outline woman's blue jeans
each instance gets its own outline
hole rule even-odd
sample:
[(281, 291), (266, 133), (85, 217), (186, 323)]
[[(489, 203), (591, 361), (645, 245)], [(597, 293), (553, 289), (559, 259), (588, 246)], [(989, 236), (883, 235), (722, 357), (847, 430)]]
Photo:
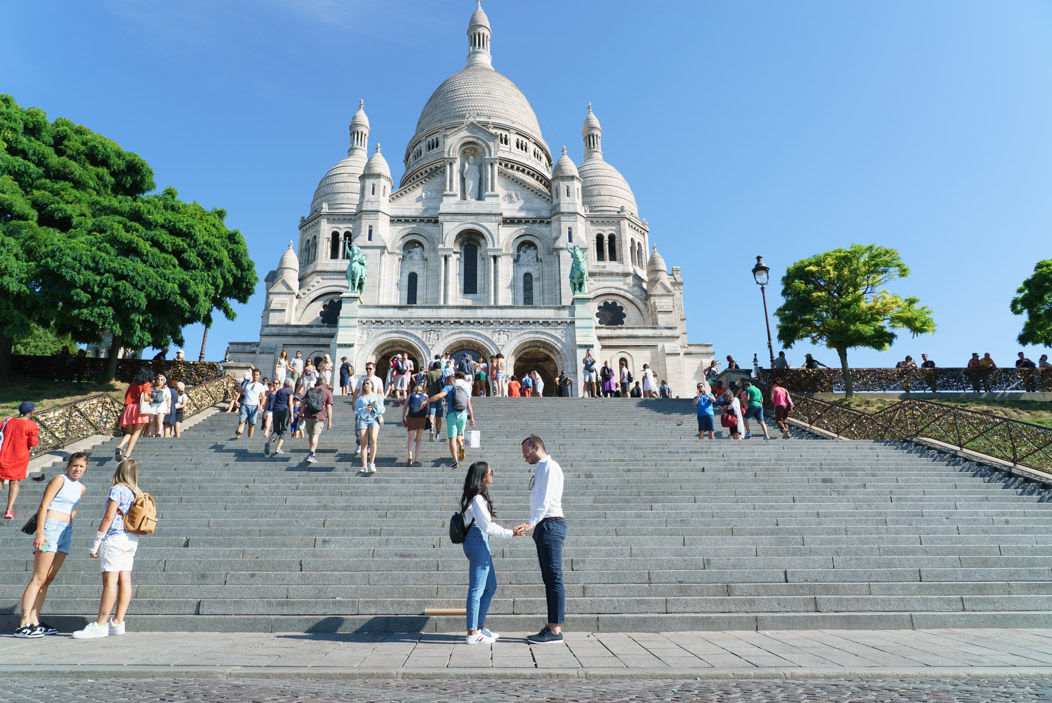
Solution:
[(496, 591), (497, 583), (487, 536), (476, 524), (472, 524), (463, 545), (463, 550), (469, 561), (469, 585), (466, 603), (466, 624), (469, 631), (477, 630), (484, 626), (486, 617), (490, 603)]

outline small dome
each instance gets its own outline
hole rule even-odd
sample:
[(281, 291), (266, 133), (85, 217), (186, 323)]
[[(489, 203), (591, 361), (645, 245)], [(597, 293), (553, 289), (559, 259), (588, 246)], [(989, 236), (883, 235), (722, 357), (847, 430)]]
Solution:
[(351, 150), (350, 154), (331, 168), (321, 180), (315, 192), (311, 207), (311, 212), (317, 212), (321, 210), (322, 202), (327, 203), (329, 210), (336, 211), (354, 211), (358, 203), (360, 186), (359, 178), (366, 164), (366, 153), (364, 149), (359, 148)]
[(590, 131), (597, 130), (601, 131), (601, 126), (598, 119), (593, 112), (592, 104), (588, 103), (588, 113), (584, 121), (582, 129), (582, 136), (587, 135)]
[(367, 130), (371, 127), (367, 116), (364, 110), (364, 100), (360, 100), (358, 110), (354, 115), (350, 124), (352, 132), (355, 126), (359, 126), (363, 127)]
[(619, 212), (621, 207), (638, 216), (638, 208), (632, 191), (624, 177), (612, 166), (599, 157), (584, 160), (578, 170), (582, 183), (582, 201), (591, 211), (608, 212)]
[(666, 279), (668, 275), (666, 263), (662, 256), (658, 253), (656, 245), (652, 245), (652, 253), (647, 264), (647, 273), (649, 282), (654, 282), (663, 277)]
[(487, 29), (491, 29), (488, 18), (482, 7), (480, 2), (477, 8), (472, 15), (469, 24), (469, 30), (476, 27), (484, 27)]
[(298, 258), (294, 250), (294, 246), (292, 240), (289, 243), (288, 249), (284, 252), (279, 261), (278, 270), (285, 269), (290, 269), (295, 271), (299, 271), (299, 265)]
[(369, 159), (364, 169), (363, 176), (381, 176), (391, 179), (389, 166), (382, 154), (379, 142), (375, 149), (375, 153)]
[(579, 178), (578, 170), (572, 160), (567, 154), (566, 147), (562, 147), (562, 155), (556, 163), (553, 170), (552, 177), (553, 180), (561, 178)]

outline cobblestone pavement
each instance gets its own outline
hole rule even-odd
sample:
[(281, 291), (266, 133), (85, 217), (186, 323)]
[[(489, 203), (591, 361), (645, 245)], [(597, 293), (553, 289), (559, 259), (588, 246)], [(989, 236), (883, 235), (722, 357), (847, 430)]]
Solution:
[(444, 701), (484, 700), (488, 702), (527, 701), (534, 703), (571, 703), (580, 701), (627, 702), (675, 701), (692, 702), (778, 702), (782, 701), (828, 703), (836, 701), (897, 703), (914, 702), (935, 703), (964, 702), (1045, 703), (1052, 699), (1052, 680), (1042, 679), (828, 680), (731, 680), (691, 681), (659, 680), (584, 681), (509, 679), (484, 681), (456, 680), (253, 680), (161, 679), (44, 680), (40, 679), (18, 680), (5, 684), (4, 699), (10, 703), (40, 703), (88, 701), (162, 701), (166, 703), (275, 703), (308, 701), (436, 703)]

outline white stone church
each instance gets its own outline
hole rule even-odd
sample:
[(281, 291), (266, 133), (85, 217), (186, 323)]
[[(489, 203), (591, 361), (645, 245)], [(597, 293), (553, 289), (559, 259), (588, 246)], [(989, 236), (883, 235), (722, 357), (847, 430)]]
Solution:
[[(308, 215), (300, 218), (298, 246), (292, 243), (266, 278), (266, 297), (259, 342), (230, 343), (228, 359), (261, 367), (269, 377), (279, 352), (348, 356), (359, 373), (371, 359), (383, 370), (394, 353), (406, 354), (418, 363), (442, 353), (503, 354), (516, 374), (537, 369), (545, 379), (545, 394), (555, 394), (554, 378), (562, 369), (571, 375), (580, 394), (581, 360), (589, 347), (599, 362), (625, 360), (638, 380), (645, 362), (681, 396), (690, 394), (712, 356), (711, 344), (688, 344), (679, 267), (667, 270), (625, 178), (604, 158), (601, 124), (589, 105), (582, 129), (584, 154), (577, 167), (564, 149), (555, 163), (530, 103), (511, 80), (492, 68), (490, 23), (480, 4), (469, 20), (467, 66), (444, 81), (427, 100), (404, 154), (405, 173), (396, 188), (379, 144), (369, 156), (370, 125), (362, 104), (351, 120), (349, 154), (326, 172), (315, 191)], [(367, 258), (367, 283), (360, 297), (348, 295), (346, 245), (353, 241)], [(576, 245), (586, 252), (589, 278), (585, 295), (572, 295), (570, 283), (571, 249)]]

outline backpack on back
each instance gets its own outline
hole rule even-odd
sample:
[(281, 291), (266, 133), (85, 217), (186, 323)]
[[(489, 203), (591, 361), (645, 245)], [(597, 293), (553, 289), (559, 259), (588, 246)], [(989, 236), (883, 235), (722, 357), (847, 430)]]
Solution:
[(149, 493), (140, 492), (130, 506), (123, 518), (125, 531), (139, 535), (153, 534), (158, 521), (155, 501)]
[(309, 390), (305, 397), (305, 408), (307, 412), (315, 415), (323, 411), (324, 405), (324, 396), (325, 398), (324, 388), (318, 387), (314, 387)]
[(457, 412), (462, 412), (466, 410), (468, 405), (468, 396), (466, 391), (458, 385), (454, 385), (453, 390), (451, 404), (452, 409)]
[(409, 396), (409, 402), (408, 415), (412, 417), (422, 417), (428, 414), (428, 409), (427, 396), (422, 393), (414, 393)]
[(395, 364), (396, 373), (400, 374), (404, 374), (408, 371), (408, 367), (406, 363), (403, 359), (398, 359)]
[(449, 524), (449, 537), (452, 544), (461, 544), (466, 540), (467, 532), (467, 527), (464, 522), (463, 512), (457, 512), (452, 515)]

